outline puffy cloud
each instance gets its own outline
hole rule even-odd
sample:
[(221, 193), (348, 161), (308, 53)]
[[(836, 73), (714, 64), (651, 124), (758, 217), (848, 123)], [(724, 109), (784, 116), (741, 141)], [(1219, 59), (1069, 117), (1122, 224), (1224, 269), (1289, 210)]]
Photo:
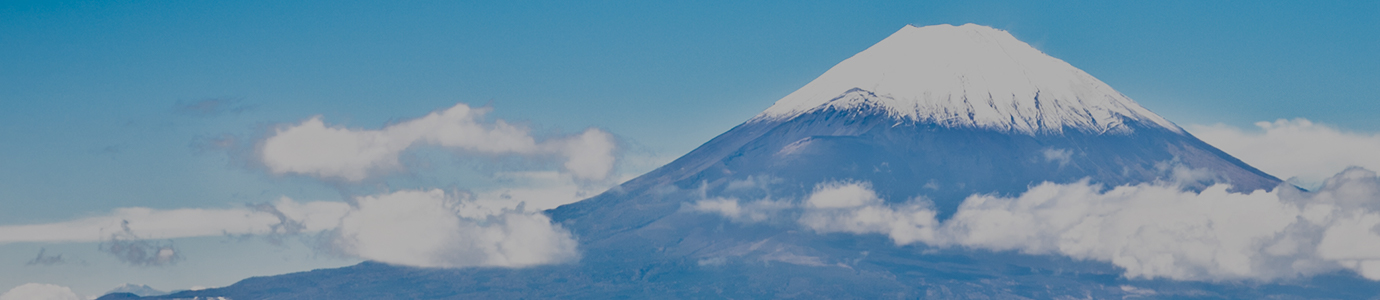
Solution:
[(1282, 178), (1297, 177), (1307, 180), (1321, 180), (1350, 166), (1359, 166), (1374, 170), (1380, 170), (1380, 148), (1380, 134), (1368, 134), (1348, 132), (1299, 118), (1291, 120), (1280, 119), (1273, 122), (1259, 122), (1255, 124), (1260, 130), (1245, 130), (1222, 124), (1207, 126), (1195, 125), (1188, 128), (1195, 136), (1264, 171)]
[(278, 174), (294, 173), (326, 178), (335, 178), (359, 182), (374, 173), (400, 169), (399, 154), (414, 145), (432, 145), (464, 151), (487, 154), (512, 154), (534, 156), (556, 156), (565, 159), (564, 170), (583, 180), (601, 180), (609, 176), (614, 165), (616, 144), (612, 135), (604, 131), (592, 128), (574, 136), (538, 141), (525, 129), (497, 120), (491, 123), (483, 123), (483, 116), (490, 110), (486, 108), (471, 108), (462, 104), (418, 118), (387, 126), (379, 130), (361, 130), (327, 126), (319, 117), (314, 117), (299, 124), (278, 129), (275, 134), (263, 141), (259, 152), (261, 160), (271, 172)]
[(828, 183), (820, 184), (804, 203), (804, 211), (798, 223), (818, 232), (881, 233), (889, 236), (898, 243), (906, 244), (921, 240), (934, 240), (934, 229), (937, 224), (936, 213), (927, 202), (915, 200), (895, 208), (884, 203), (866, 183)]
[[(891, 204), (878, 197), (864, 182), (821, 183), (810, 196), (791, 207), (799, 212), (798, 225), (823, 233), (885, 234), (899, 245), (921, 243), (944, 247), (959, 247), (1038, 254), (1049, 254), (1107, 262), (1123, 268), (1129, 278), (1167, 278), (1179, 280), (1270, 280), (1310, 275), (1340, 269), (1350, 269), (1369, 279), (1380, 280), (1380, 188), (1380, 180), (1375, 173), (1361, 168), (1350, 168), (1324, 181), (1320, 189), (1310, 191), (1281, 187), (1271, 192), (1229, 193), (1227, 185), (1213, 185), (1200, 192), (1185, 191), (1173, 181), (1105, 188), (1085, 181), (1066, 184), (1043, 183), (1014, 198), (977, 194), (966, 199), (951, 218), (940, 222), (924, 198)], [(739, 219), (754, 214), (753, 209), (738, 205), (736, 200), (712, 199), (699, 202), (697, 210)]]
[(882, 201), (871, 189), (869, 185), (862, 183), (850, 182), (844, 183), (832, 182), (818, 185), (813, 192), (805, 202), (806, 207), (822, 209), (841, 208), (850, 208), (879, 203)]
[(1061, 168), (1071, 162), (1073, 153), (1071, 150), (1065, 149), (1046, 148), (1041, 151), (1043, 157), (1046, 162), (1057, 162)]
[(11, 289), (3, 294), (0, 294), (0, 300), (80, 300), (81, 298), (68, 287), (49, 284), (33, 283), (27, 283)]
[(567, 157), (567, 161), (563, 164), (564, 169), (578, 178), (593, 180), (607, 178), (612, 171), (615, 161), (614, 152), (615, 148), (614, 137), (610, 134), (601, 130), (591, 128), (576, 136), (563, 140), (556, 141), (559, 145), (556, 151)]
[[(1284, 231), (1298, 221), (1299, 208), (1279, 200), (1276, 195), (1260, 191), (1250, 194), (1228, 193), (1225, 185), (1213, 186), (1199, 193), (1181, 191), (1178, 186), (1148, 184), (1118, 187), (1102, 193), (1099, 186), (1081, 182), (1070, 184), (1040, 184), (1018, 197), (974, 196), (966, 200), (955, 215), (940, 228), (943, 238), (930, 240), (934, 244), (963, 246), (995, 250), (1016, 250), (1032, 254), (1060, 254), (1080, 259), (1090, 259), (1109, 262), (1126, 269), (1125, 275), (1132, 278), (1215, 279), (1258, 278), (1266, 279), (1318, 272), (1315, 268), (1291, 269), (1296, 266), (1307, 267), (1307, 256), (1297, 257), (1297, 252), (1282, 252), (1278, 256), (1265, 252), (1275, 238), (1291, 236)], [(1279, 268), (1270, 264), (1280, 259), (1301, 262), (1306, 264)], [(1307, 232), (1297, 232), (1293, 237), (1308, 238)]]
[(424, 267), (454, 267), (487, 266), (518, 267), (566, 262), (577, 258), (576, 243), (571, 234), (540, 213), (505, 210), (497, 214), (488, 214), (471, 202), (463, 201), (440, 190), (423, 191), (402, 191), (384, 195), (358, 198), (358, 208), (349, 212), (341, 221), (334, 244), (346, 253), (367, 259), (395, 264)]

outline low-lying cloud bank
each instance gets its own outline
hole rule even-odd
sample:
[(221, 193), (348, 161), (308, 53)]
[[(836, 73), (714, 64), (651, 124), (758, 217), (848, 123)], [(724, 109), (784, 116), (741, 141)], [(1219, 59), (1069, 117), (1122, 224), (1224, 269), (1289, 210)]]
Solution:
[[(15, 242), (89, 242), (110, 240), (113, 236), (125, 239), (166, 239), (205, 236), (286, 233), (280, 225), (283, 221), (273, 214), (250, 207), (219, 209), (183, 209), (161, 210), (140, 207), (118, 208), (109, 214), (64, 222), (44, 224), (0, 226), (0, 243)], [(270, 204), (292, 221), (305, 226), (302, 231), (311, 232), (331, 228), (341, 215), (351, 207), (346, 203), (325, 201), (300, 203), (285, 197)]]
[(33, 283), (28, 283), (13, 288), (0, 295), (0, 300), (78, 300), (83, 299), (67, 287), (49, 284)]
[(1380, 140), (1380, 134), (1369, 134), (1346, 131), (1323, 124), (1314, 123), (1306, 119), (1299, 118), (1291, 120), (1281, 119), (1272, 122), (1256, 122), (1257, 130), (1246, 130), (1222, 124), (1207, 126), (1196, 125), (1187, 127), (1194, 135), (1214, 146), (1268, 173), (1282, 178), (1299, 177), (1306, 181), (1320, 181), (1350, 166), (1358, 166), (1373, 170), (1380, 170)]
[(498, 120), (486, 124), (483, 117), (491, 110), (487, 108), (472, 108), (462, 103), (450, 108), (375, 130), (352, 129), (328, 126), (317, 116), (296, 125), (282, 127), (261, 143), (259, 150), (260, 159), (275, 175), (292, 173), (357, 182), (376, 174), (401, 169), (399, 155), (405, 150), (416, 145), (430, 145), (481, 154), (501, 155), (550, 156), (563, 159), (562, 170), (581, 180), (603, 180), (610, 176), (614, 167), (616, 143), (612, 135), (602, 130), (590, 128), (578, 134), (539, 141), (526, 129)]
[(324, 201), (300, 203), (284, 197), (275, 202), (250, 205), (242, 208), (157, 210), (146, 208), (120, 208), (110, 214), (64, 222), (34, 225), (0, 226), (0, 242), (101, 242), (102, 250), (129, 264), (137, 266), (161, 266), (176, 263), (180, 255), (165, 239), (205, 236), (260, 236), (276, 240), (286, 237), (311, 237), (325, 243), (312, 243), (324, 252), (395, 264), (422, 267), (464, 267), (479, 266), (516, 267), (567, 262), (578, 259), (577, 244), (569, 232), (542, 214), (523, 208), (487, 207), (467, 197), (434, 190), (406, 190), (380, 195), (358, 197), (355, 204)]
[(1104, 191), (1100, 186), (1083, 182), (1065, 184), (1043, 183), (1016, 197), (974, 195), (965, 200), (952, 218), (939, 222), (928, 202), (920, 199), (890, 205), (877, 196), (866, 183), (842, 182), (820, 184), (809, 198), (792, 205), (800, 214), (780, 214), (781, 207), (741, 204), (736, 199), (712, 198), (687, 207), (693, 210), (720, 214), (739, 222), (765, 219), (769, 216), (799, 216), (795, 223), (821, 233), (887, 234), (898, 245), (920, 243), (944, 247), (959, 247), (1038, 254), (1050, 254), (1107, 262), (1123, 268), (1128, 278), (1167, 278), (1179, 280), (1268, 280), (1305, 276), (1348, 268), (1371, 280), (1380, 280), (1380, 236), (1375, 229), (1380, 226), (1380, 180), (1374, 172), (1361, 168), (1350, 168), (1326, 180), (1321, 188), (1310, 192), (1283, 186), (1272, 192), (1228, 193), (1227, 185), (1215, 185), (1199, 193), (1183, 191), (1171, 182), (1122, 186)]

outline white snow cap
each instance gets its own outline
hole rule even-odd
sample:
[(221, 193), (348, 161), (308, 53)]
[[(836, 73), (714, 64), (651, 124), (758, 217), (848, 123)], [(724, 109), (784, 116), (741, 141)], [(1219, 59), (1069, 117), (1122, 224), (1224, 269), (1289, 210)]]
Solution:
[(838, 64), (805, 86), (779, 100), (755, 119), (780, 120), (825, 108), (848, 109), (870, 104), (885, 109), (891, 116), (951, 127), (974, 127), (1029, 134), (1062, 132), (1066, 128), (1098, 133), (1129, 133), (1128, 121), (1154, 124), (1179, 133), (1183, 132), (1178, 126), (1144, 108), (1099, 80), (1063, 61), (1052, 57), (1018, 40), (1006, 31), (974, 24), (960, 26), (944, 25), (917, 27), (908, 25), (875, 45)]

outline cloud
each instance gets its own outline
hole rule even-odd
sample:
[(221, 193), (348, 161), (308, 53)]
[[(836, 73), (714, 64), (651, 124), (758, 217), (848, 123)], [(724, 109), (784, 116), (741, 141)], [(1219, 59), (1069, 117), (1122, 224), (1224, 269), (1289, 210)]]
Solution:
[(41, 248), (37, 256), (33, 259), (26, 263), (27, 266), (36, 266), (34, 265), (49, 266), (64, 264), (68, 262), (63, 258), (61, 254), (55, 255), (46, 255), (46, 248)]
[(818, 185), (803, 205), (804, 212), (798, 221), (801, 225), (821, 233), (844, 232), (859, 234), (870, 233), (879, 233), (887, 235), (900, 244), (908, 244), (920, 240), (934, 240), (934, 229), (938, 223), (936, 213), (928, 203), (922, 200), (917, 200), (894, 208), (884, 203), (867, 184), (855, 182), (841, 183), (833, 182)]
[(376, 130), (363, 130), (328, 126), (317, 116), (296, 125), (279, 128), (274, 134), (263, 141), (259, 153), (263, 163), (275, 174), (292, 173), (357, 182), (378, 173), (402, 169), (398, 154), (415, 145), (430, 145), (483, 154), (512, 154), (528, 156), (553, 156), (564, 159), (563, 169), (581, 180), (602, 180), (609, 176), (614, 165), (616, 144), (612, 135), (599, 129), (588, 129), (576, 135), (539, 141), (530, 135), (527, 129), (511, 125), (500, 119), (486, 124), (483, 119), (489, 108), (472, 108), (462, 103), (453, 107)]
[(517, 267), (567, 262), (578, 259), (577, 244), (571, 234), (541, 213), (526, 208), (523, 201), (509, 208), (509, 201), (484, 202), (434, 189), (430, 190), (405, 190), (384, 194), (357, 198), (354, 205), (341, 202), (316, 202), (300, 203), (285, 197), (276, 202), (255, 204), (241, 208), (156, 210), (145, 208), (121, 208), (108, 215), (51, 224), (0, 226), (0, 242), (101, 241), (100, 249), (133, 266), (162, 266), (174, 264), (182, 259), (182, 254), (169, 242), (155, 240), (186, 237), (234, 235), (263, 237), (273, 243), (280, 243), (286, 237), (310, 237), (323, 239), (321, 251), (400, 265), (449, 268), (478, 266)]
[(610, 174), (615, 162), (614, 152), (615, 148), (614, 139), (612, 135), (601, 130), (590, 128), (576, 136), (563, 140), (555, 141), (559, 144), (557, 152), (565, 156), (567, 160), (564, 164), (564, 169), (581, 179), (594, 180), (607, 178)]
[[(955, 215), (940, 228), (942, 238), (932, 240), (933, 244), (962, 246), (1000, 251), (1013, 250), (1031, 254), (1060, 254), (1075, 258), (1109, 262), (1125, 269), (1125, 276), (1132, 278), (1211, 279), (1271, 279), (1320, 272), (1321, 268), (1306, 256), (1296, 257), (1297, 252), (1281, 252), (1279, 256), (1270, 255), (1266, 250), (1274, 239), (1287, 236), (1304, 239), (1310, 237), (1306, 232), (1290, 235), (1283, 231), (1298, 220), (1298, 209), (1281, 201), (1273, 194), (1260, 191), (1250, 194), (1228, 193), (1225, 185), (1212, 186), (1200, 193), (1186, 192), (1173, 185), (1142, 185), (1117, 187), (1104, 193), (1099, 186), (1082, 182), (1071, 184), (1040, 184), (1018, 197), (974, 196), (966, 199)], [(1289, 259), (1299, 263), (1282, 267), (1271, 263)]]
[(710, 199), (700, 200), (688, 206), (690, 210), (694, 211), (719, 214), (726, 217), (735, 222), (744, 223), (749, 223), (762, 222), (777, 216), (780, 212), (792, 208), (793, 204), (788, 201), (774, 201), (770, 199), (763, 199), (740, 204), (739, 200), (735, 198), (729, 198), (717, 197)]
[(517, 210), (505, 210), (495, 213), (437, 189), (423, 191), (412, 190), (358, 198), (358, 207), (342, 218), (334, 244), (344, 252), (361, 258), (400, 265), (449, 268), (479, 266), (517, 267), (568, 262), (578, 258), (577, 244), (571, 234), (542, 214)]
[(1046, 148), (1042, 150), (1043, 159), (1047, 162), (1057, 162), (1061, 168), (1066, 165), (1071, 162), (1072, 155), (1072, 151), (1065, 149)]
[(164, 242), (152, 241), (140, 238), (128, 227), (128, 220), (122, 222), (122, 231), (111, 234), (109, 239), (101, 242), (98, 250), (112, 255), (122, 262), (135, 266), (162, 266), (174, 264), (182, 259), (180, 252), (175, 249), (170, 241)]
[[(249, 207), (221, 209), (181, 209), (161, 210), (139, 207), (118, 208), (109, 214), (56, 223), (0, 226), (0, 243), (17, 242), (82, 242), (105, 241), (125, 233), (130, 233), (142, 239), (166, 239), (205, 236), (282, 233), (286, 229), (277, 215)], [(302, 203), (283, 197), (272, 205), (295, 222), (300, 222), (304, 227), (300, 230), (310, 232), (333, 228), (342, 214), (350, 209), (347, 203), (322, 201)]]
[[(473, 199), (476, 209), (482, 208), (486, 214), (495, 214), (505, 209), (510, 210), (541, 211), (554, 208), (588, 198), (606, 190), (608, 185), (582, 183), (571, 174), (553, 171), (527, 171), (523, 172), (499, 172), (492, 175), (495, 180), (501, 182), (502, 187), (476, 192)], [(524, 209), (517, 209), (520, 204)]]
[[(1272, 192), (1228, 193), (1228, 185), (1213, 185), (1200, 192), (1184, 191), (1175, 181), (1122, 186), (1109, 189), (1085, 181), (1066, 184), (1043, 183), (1014, 198), (979, 194), (966, 198), (952, 218), (940, 222), (927, 200), (919, 199), (890, 204), (877, 196), (866, 183), (838, 182), (820, 184), (809, 197), (793, 205), (800, 215), (797, 224), (820, 233), (886, 234), (898, 245), (921, 243), (942, 247), (961, 247), (1042, 255), (1049, 254), (1107, 262), (1122, 268), (1127, 278), (1166, 278), (1178, 280), (1271, 280), (1311, 275), (1347, 268), (1369, 279), (1380, 280), (1380, 188), (1380, 180), (1374, 172), (1361, 168), (1350, 168), (1327, 179), (1317, 191), (1306, 191), (1281, 187)], [(725, 209), (737, 201), (707, 200), (704, 211), (737, 218), (754, 213), (745, 208)]]
[(1271, 122), (1255, 122), (1259, 130), (1245, 130), (1222, 124), (1207, 126), (1195, 125), (1188, 128), (1196, 136), (1214, 146), (1266, 172), (1283, 178), (1296, 177), (1306, 180), (1321, 180), (1350, 166), (1359, 166), (1374, 170), (1380, 170), (1380, 139), (1380, 134), (1367, 134), (1343, 131), (1333, 127), (1300, 118), (1291, 120), (1281, 119)]
[(80, 300), (80, 297), (67, 287), (49, 284), (33, 283), (27, 283), (11, 289), (3, 294), (0, 294), (0, 300)]

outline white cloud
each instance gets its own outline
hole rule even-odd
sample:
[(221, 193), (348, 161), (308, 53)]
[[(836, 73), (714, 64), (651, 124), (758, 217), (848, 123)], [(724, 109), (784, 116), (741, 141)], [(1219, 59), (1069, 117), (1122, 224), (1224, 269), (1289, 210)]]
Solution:
[[(161, 210), (139, 207), (116, 209), (110, 214), (63, 222), (45, 224), (0, 226), (0, 243), (15, 242), (86, 242), (108, 240), (111, 235), (124, 233), (126, 227), (139, 238), (150, 239), (164, 239), (231, 234), (269, 234), (275, 232), (275, 226), (281, 223), (280, 219), (270, 213), (249, 208), (205, 209), (183, 209)], [(335, 226), (334, 222), (350, 207), (343, 202), (319, 202), (299, 203), (285, 197), (272, 204), (293, 219), (302, 222), (307, 226), (307, 231), (318, 231)]]
[(1187, 127), (1196, 136), (1214, 146), (1268, 173), (1282, 178), (1299, 177), (1305, 180), (1321, 180), (1350, 166), (1359, 166), (1374, 170), (1380, 170), (1380, 139), (1380, 134), (1368, 134), (1343, 131), (1333, 127), (1300, 118), (1291, 120), (1280, 119), (1273, 122), (1256, 122), (1257, 130), (1245, 130), (1222, 124), (1207, 126), (1196, 125)]
[(782, 211), (793, 207), (794, 205), (788, 201), (776, 201), (769, 199), (763, 199), (740, 204), (740, 200), (733, 198), (718, 198), (699, 200), (687, 207), (691, 210), (700, 212), (715, 213), (724, 216), (735, 222), (746, 223), (763, 222), (772, 218)]
[(476, 214), (477, 207), (471, 202), (462, 201), (440, 190), (423, 191), (402, 191), (384, 195), (358, 198), (358, 207), (343, 218), (334, 243), (345, 252), (366, 259), (396, 264), (425, 267), (454, 267), (487, 266), (518, 267), (566, 262), (577, 258), (576, 243), (571, 234), (541, 213), (509, 211), (477, 218), (464, 216)]
[[(486, 214), (495, 214), (504, 209), (526, 211), (542, 211), (578, 201), (598, 194), (607, 189), (609, 185), (580, 182), (572, 174), (552, 171), (531, 171), (529, 172), (501, 172), (494, 174), (494, 178), (502, 183), (503, 187), (476, 192), (474, 202), (477, 208), (474, 212), (482, 212)], [(523, 209), (517, 209), (520, 204)]]
[(933, 242), (942, 245), (949, 244), (995, 250), (1014, 250), (1034, 254), (1061, 254), (1076, 258), (1109, 262), (1126, 269), (1125, 275), (1132, 278), (1219, 279), (1286, 277), (1315, 270), (1272, 269), (1268, 264), (1273, 259), (1290, 259), (1296, 253), (1287, 253), (1285, 257), (1270, 256), (1263, 250), (1271, 244), (1271, 240), (1297, 221), (1298, 208), (1280, 201), (1272, 194), (1259, 191), (1252, 194), (1228, 193), (1225, 185), (1213, 186), (1200, 193), (1185, 192), (1172, 185), (1149, 185), (1123, 186), (1101, 193), (1098, 186), (1081, 182), (1072, 184), (1040, 184), (1019, 197), (973, 196), (966, 200), (950, 220), (945, 221), (941, 229), (944, 238)]
[(594, 180), (607, 178), (612, 171), (615, 161), (614, 152), (615, 148), (614, 137), (610, 134), (601, 130), (591, 128), (576, 136), (555, 142), (560, 144), (558, 152), (566, 156), (567, 160), (563, 165), (565, 170), (581, 179)]
[[(1353, 167), (1326, 180), (1320, 189), (1310, 192), (1281, 187), (1272, 192), (1228, 193), (1229, 185), (1214, 185), (1198, 193), (1182, 190), (1174, 181), (1122, 186), (1107, 190), (1085, 181), (1067, 184), (1043, 183), (1014, 198), (978, 194), (967, 198), (951, 218), (940, 223), (927, 201), (920, 199), (888, 204), (863, 183), (852, 182), (820, 184), (809, 198), (792, 205), (800, 212), (797, 224), (821, 233), (885, 234), (899, 245), (921, 243), (944, 247), (959, 247), (1038, 254), (1051, 254), (1111, 263), (1125, 269), (1124, 275), (1131, 278), (1167, 278), (1179, 280), (1270, 280), (1316, 274), (1339, 269), (1350, 269), (1369, 279), (1380, 280), (1380, 210), (1380, 180), (1373, 171)], [(737, 205), (737, 200), (711, 199), (699, 202), (697, 210), (742, 219), (754, 210)]]
[(400, 169), (399, 154), (414, 145), (432, 145), (464, 151), (486, 154), (511, 154), (535, 156), (556, 156), (565, 159), (564, 170), (583, 180), (602, 180), (609, 176), (614, 165), (616, 144), (612, 135), (599, 129), (588, 129), (577, 135), (540, 141), (531, 136), (527, 129), (511, 125), (500, 119), (486, 124), (483, 119), (489, 108), (471, 108), (463, 103), (450, 108), (431, 113), (423, 117), (387, 126), (379, 130), (367, 130), (328, 126), (317, 116), (294, 126), (279, 128), (274, 135), (263, 141), (259, 153), (262, 161), (271, 172), (278, 174), (296, 173), (325, 178), (336, 178), (351, 181), (360, 181), (376, 173)]
[(1043, 159), (1047, 162), (1056, 162), (1062, 167), (1066, 165), (1071, 162), (1072, 155), (1072, 151), (1065, 149), (1046, 148), (1042, 150)]
[(803, 206), (805, 210), (799, 220), (800, 224), (821, 233), (839, 232), (858, 233), (877, 233), (886, 234), (898, 243), (907, 244), (919, 240), (932, 240), (937, 223), (936, 214), (926, 202), (917, 200), (894, 208), (884, 203), (867, 184), (853, 182), (849, 183), (821, 183), (808, 198)]
[(3, 294), (0, 294), (0, 300), (78, 300), (82, 299), (69, 288), (67, 287), (49, 284), (33, 283), (27, 283), (11, 289)]
[[(107, 215), (49, 224), (0, 226), (0, 242), (60, 242), (101, 241), (104, 250), (131, 264), (145, 266), (159, 266), (174, 263), (180, 255), (168, 244), (153, 242), (149, 240), (204, 236), (245, 235), (279, 237), (326, 232), (332, 251), (364, 259), (403, 265), (426, 267), (458, 267), (481, 266), (516, 267), (567, 262), (578, 258), (577, 244), (569, 232), (554, 223), (546, 216), (508, 199), (474, 200), (434, 190), (406, 190), (355, 199), (356, 205), (339, 202), (317, 202), (299, 203), (285, 197), (274, 203), (254, 205), (243, 208), (157, 210), (145, 208), (121, 208)], [(530, 197), (542, 197), (542, 191), (535, 189)]]
[(100, 242), (98, 249), (122, 262), (133, 266), (156, 267), (171, 265), (183, 260), (183, 254), (172, 244), (171, 239), (191, 237), (233, 235), (257, 235), (269, 238), (271, 242), (278, 242), (281, 237), (321, 231), (335, 227), (350, 206), (342, 202), (317, 202), (299, 203), (283, 196), (279, 201), (238, 208), (216, 209), (183, 209), (161, 210), (138, 207), (117, 209), (108, 214), (63, 222), (43, 224), (0, 226), (0, 244), (14, 242)]
[(861, 183), (851, 182), (846, 183), (833, 182), (821, 184), (816, 187), (814, 191), (808, 198), (805, 203), (807, 207), (828, 209), (829, 208), (849, 208), (862, 206), (870, 204), (880, 203), (881, 199), (872, 191), (869, 185)]

